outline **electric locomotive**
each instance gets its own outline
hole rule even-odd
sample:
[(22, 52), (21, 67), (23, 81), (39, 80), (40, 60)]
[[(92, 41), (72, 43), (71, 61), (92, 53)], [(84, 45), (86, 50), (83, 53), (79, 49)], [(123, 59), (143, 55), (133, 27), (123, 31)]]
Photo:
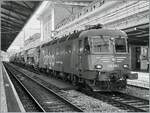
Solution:
[(127, 81), (125, 80), (130, 79), (137, 79), (137, 74), (131, 74), (129, 68), (129, 57), (127, 43), (127, 34), (124, 32), (120, 30), (116, 30), (100, 28), (93, 28), (91, 29), (85, 30), (83, 31), (75, 32), (65, 37), (47, 43), (41, 46), (41, 50), (39, 62), (39, 68), (42, 68), (47, 70), (47, 72), (50, 72), (56, 76), (63, 78), (68, 79), (74, 83), (77, 84), (81, 84), (86, 87), (91, 89), (92, 90), (96, 90), (101, 91), (99, 90), (112, 91), (121, 90), (126, 88)]
[(77, 41), (78, 41), (79, 45), (79, 52), (78, 57), (79, 67), (80, 76), (86, 79), (85, 82), (94, 90), (101, 90), (114, 91), (124, 89), (126, 88), (127, 81), (125, 80), (130, 79), (137, 79), (137, 74), (131, 74), (129, 68), (129, 57), (127, 45), (127, 34), (124, 32), (120, 30), (100, 29), (90, 29), (92, 30), (88, 30), (81, 33)]
[(81, 31), (76, 31), (73, 33), (65, 36), (59, 39), (56, 39), (47, 43), (43, 44), (36, 48), (35, 47), (36, 53), (35, 51), (29, 52), (31, 56), (35, 57), (32, 62), (38, 69), (43, 70), (48, 73), (48, 77), (52, 75), (63, 79), (71, 81), (72, 83), (76, 85), (80, 84), (84, 87), (94, 91), (114, 91), (126, 89), (127, 79), (137, 79), (137, 74), (131, 74), (129, 67), (129, 57), (127, 43), (127, 34), (123, 31), (119, 30), (107, 29), (96, 27), (94, 27), (89, 29)]

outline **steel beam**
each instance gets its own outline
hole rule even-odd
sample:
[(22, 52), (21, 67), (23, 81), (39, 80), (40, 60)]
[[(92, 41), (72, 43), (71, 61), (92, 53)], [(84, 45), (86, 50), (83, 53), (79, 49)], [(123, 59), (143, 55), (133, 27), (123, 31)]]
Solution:
[[(75, 29), (73, 30), (81, 28), (82, 29), (85, 25), (89, 24), (95, 24), (102, 23), (107, 27), (112, 28), (123, 29), (128, 28), (132, 26), (141, 25), (139, 24), (147, 23), (148, 20), (147, 15), (148, 17), (147, 11), (148, 13), (148, 7), (149, 9), (147, 2), (141, 1), (134, 2), (129, 2), (126, 4), (124, 3), (120, 4), (120, 3), (116, 1), (110, 2), (112, 3), (107, 2), (104, 4), (102, 5), (107, 5), (107, 7), (105, 7), (107, 11), (107, 13), (106, 14), (105, 9), (103, 12), (99, 13), (97, 13), (103, 9), (100, 7), (99, 7), (93, 11), (89, 13), (87, 13), (79, 18), (78, 18), (71, 22), (69, 22), (65, 25), (60, 28), (58, 28), (58, 31), (67, 31), (69, 32), (71, 28)], [(118, 7), (110, 8), (113, 5), (118, 5)], [(58, 37), (63, 34), (59, 33), (58, 35)], [(108, 11), (107, 9), (108, 6)], [(134, 9), (136, 8), (137, 10)]]
[[(24, 26), (18, 26), (7, 22), (2, 20), (1, 23), (1, 25), (8, 27), (12, 27), (22, 28)], [(9, 26), (9, 25), (10, 25), (11, 26)]]
[(11, 18), (18, 20), (22, 20), (20, 21), (25, 22), (25, 19), (22, 19), (17, 17), (10, 14), (4, 13), (6, 12), (1, 12), (2, 15), (5, 15), (9, 17), (10, 18)]
[(149, 33), (145, 34), (144, 34), (136, 36), (137, 37), (149, 37)]
[(8, 31), (9, 30), (14, 30), (10, 27), (7, 27), (3, 25), (1, 26), (1, 30), (4, 29)]
[(9, 26), (6, 26), (2, 24), (1, 27), (2, 28), (4, 28), (8, 30), (19, 30), (19, 28), (13, 28)]
[(63, 5), (68, 6), (78, 6), (85, 7), (89, 5), (88, 3), (83, 3), (71, 2), (73, 3), (67, 2), (52, 2), (57, 5), (61, 5), (65, 6)]
[(20, 4), (14, 1), (7, 1), (11, 4), (9, 5), (14, 5), (9, 7), (19, 8), (18, 9), (20, 8), (24, 10), (27, 10), (31, 12), (33, 11), (33, 9)]
[(12, 23), (11, 21), (7, 21), (2, 19), (1, 21), (2, 25), (4, 23), (10, 25), (8, 24), (21, 27), (23, 26), (20, 24)]
[(144, 29), (142, 28), (148, 29), (149, 27), (149, 23), (144, 23), (146, 24), (142, 24), (140, 25), (134, 26), (127, 28), (123, 29), (124, 31), (128, 33), (128, 32), (132, 32), (135, 31), (135, 28), (140, 28)]
[(1, 27), (1, 34), (4, 30), (4, 33), (6, 31), (7, 33), (8, 29)]
[[(94, 1), (92, 0), (62, 0), (60, 1), (72, 2), (86, 2), (90, 3)], [(54, 1), (55, 1), (56, 0), (54, 0)]]
[(27, 15), (18, 11), (15, 10), (9, 7), (3, 5), (0, 7), (6, 10), (10, 11), (22, 16), (27, 17), (30, 15)]
[(32, 10), (32, 6), (31, 8), (25, 1), (22, 2), (26, 5), (25, 6), (31, 10)]
[(142, 35), (146, 33), (144, 32), (139, 32), (133, 33), (135, 32), (126, 33), (129, 35), (127, 36), (131, 36)]
[(1, 19), (5, 21), (6, 19), (7, 21), (12, 23), (12, 22), (21, 26), (23, 26), (24, 23), (20, 23), (13, 20), (12, 19), (1, 16)]

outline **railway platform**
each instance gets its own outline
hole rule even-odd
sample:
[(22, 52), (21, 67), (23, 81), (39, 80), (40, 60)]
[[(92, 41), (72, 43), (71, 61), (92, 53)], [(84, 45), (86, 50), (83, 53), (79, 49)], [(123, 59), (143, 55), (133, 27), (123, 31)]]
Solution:
[(139, 86), (137, 87), (149, 88), (150, 87), (149, 82), (149, 78), (150, 80), (149, 76), (150, 74), (147, 72), (148, 73), (144, 72), (137, 72), (134, 71), (130, 73), (138, 73), (138, 79), (136, 80), (129, 80), (126, 82), (130, 85)]
[(0, 112), (25, 112), (25, 110), (21, 102), (15, 89), (14, 86), (11, 81), (5, 68), (2, 64), (1, 66), (1, 70), (0, 79), (0, 88), (1, 96), (0, 94), (1, 101), (0, 105), (1, 107)]

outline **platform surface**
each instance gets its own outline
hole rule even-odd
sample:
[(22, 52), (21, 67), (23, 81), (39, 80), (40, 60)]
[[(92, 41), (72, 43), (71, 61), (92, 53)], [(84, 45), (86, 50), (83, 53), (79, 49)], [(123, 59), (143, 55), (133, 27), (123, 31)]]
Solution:
[(4, 85), (3, 76), (2, 67), (2, 63), (0, 62), (1, 63), (0, 66), (0, 113), (6, 113), (8, 111), (7, 108), (6, 97)]
[(20, 100), (14, 87), (9, 77), (7, 72), (6, 71), (5, 67), (2, 65), (2, 74), (3, 82), (3, 86), (1, 86), (5, 89), (2, 91), (6, 91), (3, 93), (5, 94), (4, 97), (1, 98), (5, 98), (5, 107), (4, 105), (2, 106), (7, 108), (7, 112), (25, 112), (25, 111)]
[(133, 73), (138, 73), (138, 79), (136, 80), (127, 80), (127, 83), (131, 85), (139, 86), (140, 87), (149, 88), (150, 86), (149, 82), (149, 78), (150, 74), (145, 72), (130, 72)]

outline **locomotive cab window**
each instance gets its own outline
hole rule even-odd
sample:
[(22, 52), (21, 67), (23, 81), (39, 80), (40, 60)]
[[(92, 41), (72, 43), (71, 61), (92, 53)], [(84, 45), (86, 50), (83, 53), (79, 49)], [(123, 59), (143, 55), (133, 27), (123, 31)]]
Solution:
[(120, 52), (121, 54), (123, 52), (127, 52), (126, 47), (126, 42), (125, 38), (115, 38), (115, 48), (116, 52)]
[(103, 36), (96, 36), (92, 37), (92, 51), (95, 53), (105, 52), (109, 52), (109, 42), (108, 38), (107, 38)]
[(82, 53), (83, 49), (82, 40), (79, 40), (78, 45), (79, 43), (79, 48), (78, 49), (79, 53)]

